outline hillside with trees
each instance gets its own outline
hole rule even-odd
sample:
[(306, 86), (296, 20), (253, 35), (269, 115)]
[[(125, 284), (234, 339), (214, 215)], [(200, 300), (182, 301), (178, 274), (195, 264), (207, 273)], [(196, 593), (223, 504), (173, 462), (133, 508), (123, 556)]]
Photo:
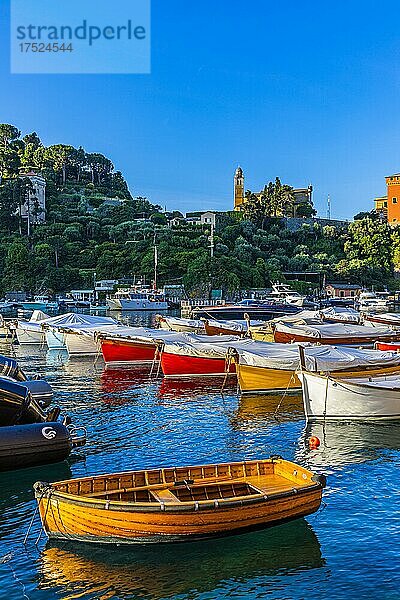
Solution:
[[(204, 296), (213, 288), (221, 288), (230, 295), (237, 290), (268, 286), (272, 281), (285, 279), (282, 273), (304, 271), (325, 273), (327, 280), (349, 281), (366, 285), (398, 287), (394, 275), (395, 269), (400, 268), (400, 231), (366, 213), (346, 227), (305, 223), (298, 231), (289, 231), (278, 215), (283, 203), (290, 201), (290, 187), (279, 183), (279, 195), (273, 183), (268, 185), (263, 196), (249, 198), (243, 213), (226, 213), (219, 215), (215, 236), (214, 258), (210, 257), (209, 226), (193, 225), (182, 220), (175, 226), (170, 225), (160, 207), (147, 199), (133, 195), (120, 171), (115, 170), (112, 160), (102, 154), (63, 144), (45, 146), (36, 132), (21, 137), (20, 131), (12, 125), (1, 124), (0, 133), (0, 294), (13, 290), (61, 292), (73, 288), (92, 287), (94, 277), (101, 279), (129, 278), (138, 275), (146, 276), (148, 282), (153, 278), (155, 238), (158, 246), (159, 284), (184, 283), (188, 293)], [(46, 179), (46, 222), (33, 225), (29, 231), (19, 215), (18, 207), (24, 199), (30, 184), (27, 172), (39, 173)], [(275, 204), (267, 201), (273, 195)]]

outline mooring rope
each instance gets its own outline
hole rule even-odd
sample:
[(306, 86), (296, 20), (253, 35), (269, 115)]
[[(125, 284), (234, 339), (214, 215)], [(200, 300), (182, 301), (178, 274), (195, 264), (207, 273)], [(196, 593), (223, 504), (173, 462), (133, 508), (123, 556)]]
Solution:
[(293, 371), (291, 377), (283, 394), (273, 414), (273, 417), (276, 418), (277, 413), (279, 410), (287, 394), (291, 384), (295, 379), (296, 375), (296, 373), (297, 372)]

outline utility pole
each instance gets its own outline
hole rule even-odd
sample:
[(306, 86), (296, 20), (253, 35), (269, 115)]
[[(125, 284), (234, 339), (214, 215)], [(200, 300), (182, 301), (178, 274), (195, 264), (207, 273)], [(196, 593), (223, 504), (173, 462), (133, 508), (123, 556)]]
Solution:
[(96, 302), (98, 298), (97, 299), (96, 284), (96, 273), (94, 270), (93, 275), (93, 297), (95, 302)]
[(25, 195), (25, 200), (27, 207), (27, 233), (28, 239), (30, 236), (31, 225), (30, 218), (30, 192), (25, 185), (24, 189)]
[(215, 224), (211, 223), (211, 229), (209, 238), (208, 238), (210, 242), (210, 255), (212, 259), (214, 256), (214, 246), (215, 248), (214, 241), (214, 225)]
[(156, 242), (156, 231), (154, 234), (154, 279), (153, 286), (154, 290), (157, 290), (157, 274), (158, 258), (158, 254)]
[(327, 219), (330, 220), (331, 220), (331, 204), (330, 195), (328, 195), (327, 200)]

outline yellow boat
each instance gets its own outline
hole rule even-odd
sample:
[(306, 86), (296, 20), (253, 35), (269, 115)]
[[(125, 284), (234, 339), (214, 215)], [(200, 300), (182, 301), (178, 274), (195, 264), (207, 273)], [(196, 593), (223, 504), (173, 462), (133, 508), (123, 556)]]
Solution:
[(250, 338), (256, 341), (267, 342), (274, 342), (274, 337), (273, 330), (270, 325), (266, 324), (261, 326), (249, 326), (249, 332)]
[(50, 484), (37, 481), (34, 488), (44, 530), (49, 537), (106, 544), (121, 544), (187, 541), (231, 534), (276, 524), (314, 513), (320, 506), (325, 477), (317, 475), (298, 465), (273, 455), (270, 459), (184, 467), (145, 470), (67, 480)]
[[(297, 344), (266, 344), (264, 349), (238, 348), (230, 348), (230, 358), (235, 362), (238, 383), (242, 394), (258, 394), (289, 390), (301, 389), (301, 384), (296, 372), (300, 366), (300, 360)], [(344, 378), (400, 373), (400, 355), (392, 352), (384, 352), (346, 347), (320, 346), (307, 345), (305, 348), (306, 358), (312, 371), (335, 373), (335, 377)]]

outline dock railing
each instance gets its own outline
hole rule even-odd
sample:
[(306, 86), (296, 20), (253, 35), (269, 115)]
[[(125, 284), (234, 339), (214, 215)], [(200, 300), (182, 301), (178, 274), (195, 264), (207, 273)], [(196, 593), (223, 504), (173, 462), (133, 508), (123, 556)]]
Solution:
[(224, 306), (226, 302), (221, 299), (187, 299), (181, 301), (181, 316), (184, 318), (190, 316), (191, 313), (194, 307), (219, 306)]

